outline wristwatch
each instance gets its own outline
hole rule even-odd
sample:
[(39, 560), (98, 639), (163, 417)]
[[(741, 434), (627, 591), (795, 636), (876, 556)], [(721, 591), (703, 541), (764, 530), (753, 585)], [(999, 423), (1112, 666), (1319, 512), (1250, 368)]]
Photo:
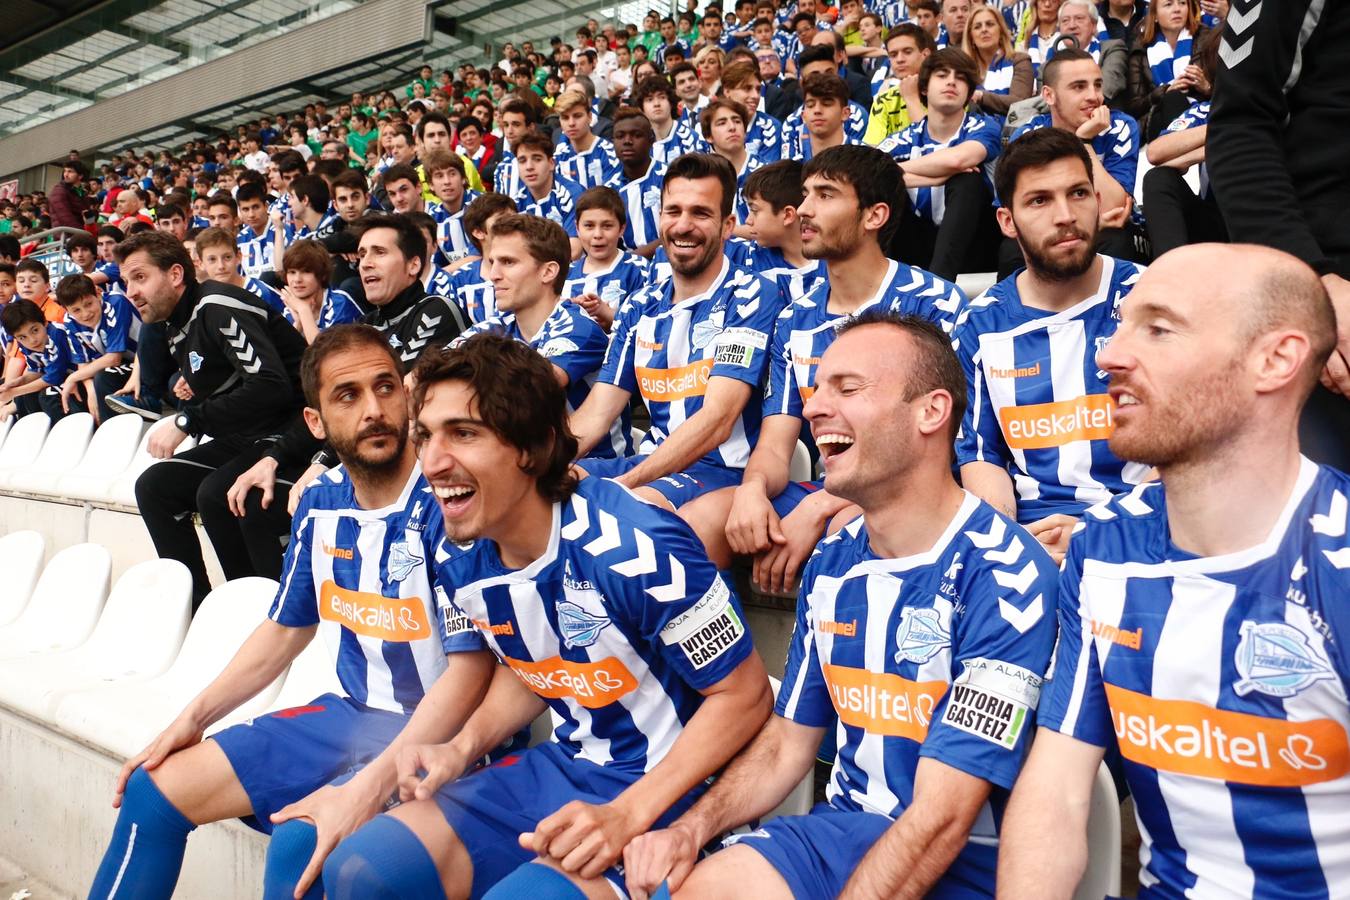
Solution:
[(186, 413), (179, 412), (174, 419), (174, 426), (185, 434), (191, 434), (189, 418)]

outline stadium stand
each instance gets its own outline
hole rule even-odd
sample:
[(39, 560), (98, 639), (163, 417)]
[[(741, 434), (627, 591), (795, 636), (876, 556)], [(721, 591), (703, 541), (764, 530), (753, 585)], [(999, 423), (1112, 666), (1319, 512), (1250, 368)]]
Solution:
[[(1317, 0), (721, 0), (658, 4), (485, 0), (23, 0), (0, 43), (0, 772), (0, 856), (68, 896), (288, 896), (307, 860), (315, 829), (291, 820), (268, 858), (269, 812), (361, 808), (313, 889), (334, 898), (469, 891), (470, 883), (429, 863), (443, 849), (392, 802), (432, 804), (474, 856), (473, 895), (684, 894), (752, 882), (769, 897), (954, 890), (1007, 897), (1344, 896), (1350, 875), (1342, 813), (1350, 799), (1350, 663), (1344, 651), (1350, 420), (1349, 9)], [(1141, 742), (1145, 721), (1183, 730), (1197, 720), (1222, 749)], [(666, 797), (661, 809), (594, 825), (568, 799), (617, 809), (635, 795)], [(582, 863), (543, 835), (592, 828)], [(464, 382), (490, 401), (435, 419)], [(515, 846), (530, 830), (562, 875)], [(940, 821), (962, 832), (954, 843), (914, 823)], [(194, 777), (229, 801), (202, 802)], [(399, 787), (426, 776), (429, 800)]]

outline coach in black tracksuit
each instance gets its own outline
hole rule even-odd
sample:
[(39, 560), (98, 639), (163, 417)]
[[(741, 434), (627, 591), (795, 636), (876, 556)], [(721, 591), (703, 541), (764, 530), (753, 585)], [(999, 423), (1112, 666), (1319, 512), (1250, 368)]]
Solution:
[[(145, 323), (166, 322), (170, 352), (190, 393), (171, 427), (163, 427), (152, 436), (148, 451), (162, 461), (151, 466), (136, 481), (136, 495), (140, 512), (160, 557), (181, 560), (192, 573), (195, 606), (211, 589), (190, 513), (199, 513), (227, 580), (254, 574), (278, 579), (282, 560), (282, 541), (290, 530), (284, 502), (262, 509), (257, 491), (249, 499), (245, 516), (237, 519), (226, 506), (225, 493), (241, 472), (249, 468), (283, 434), (304, 430), (298, 368), (306, 345), (298, 331), (251, 292), (218, 282), (198, 283), (187, 251), (179, 241), (163, 232), (147, 232), (130, 237), (117, 246), (118, 262), (127, 269), (127, 295)], [(174, 457), (173, 451), (187, 435), (212, 440)]]

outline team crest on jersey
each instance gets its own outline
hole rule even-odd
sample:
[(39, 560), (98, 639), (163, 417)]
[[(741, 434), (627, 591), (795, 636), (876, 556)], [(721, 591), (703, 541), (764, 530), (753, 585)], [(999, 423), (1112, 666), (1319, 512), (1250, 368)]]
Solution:
[(193, 374), (197, 373), (200, 369), (205, 359), (200, 354), (195, 351), (190, 351), (188, 356), (190, 369)]
[(711, 344), (717, 337), (721, 331), (721, 320), (715, 321), (711, 318), (695, 323), (692, 330), (692, 345), (697, 350), (702, 350)]
[(642, 199), (642, 203), (645, 208), (654, 210), (660, 208), (661, 198), (661, 192), (659, 187), (650, 187), (643, 192)]
[(556, 606), (558, 626), (564, 640), (565, 648), (587, 647), (596, 643), (602, 631), (610, 622), (609, 617), (593, 615), (576, 604), (566, 601), (561, 601)]
[(391, 579), (397, 582), (401, 582), (409, 576), (415, 568), (423, 563), (423, 557), (415, 552), (406, 541), (400, 541), (390, 545), (386, 568)]
[(950, 643), (950, 635), (941, 622), (939, 614), (936, 609), (907, 607), (902, 612), (896, 635), (898, 650), (894, 657), (896, 663), (907, 662), (922, 664), (929, 661)]
[[(1109, 343), (1111, 336), (1099, 336), (1094, 339), (1094, 354), (1093, 358), (1094, 362)], [(1096, 374), (1099, 379), (1104, 380), (1108, 378), (1108, 373), (1099, 367)]]
[(1323, 654), (1311, 644), (1305, 634), (1293, 626), (1280, 622), (1258, 623), (1248, 620), (1240, 625), (1240, 640), (1233, 658), (1240, 677), (1234, 684), (1234, 690), (1241, 697), (1254, 691), (1274, 697), (1284, 698), (1292, 696), (1320, 680), (1335, 678), (1335, 672)]
[(622, 299), (623, 293), (623, 286), (618, 282), (609, 282), (602, 288), (600, 296), (608, 305), (615, 306)]

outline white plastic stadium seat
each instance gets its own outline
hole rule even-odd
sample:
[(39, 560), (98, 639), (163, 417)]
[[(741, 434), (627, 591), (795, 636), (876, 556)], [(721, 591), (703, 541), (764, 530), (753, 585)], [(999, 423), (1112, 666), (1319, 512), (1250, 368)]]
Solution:
[(84, 500), (104, 500), (115, 479), (125, 471), (137, 447), (145, 421), (136, 415), (124, 414), (108, 419), (96, 430), (82, 459), (74, 469), (58, 478), (55, 492), (66, 497)]
[(12, 426), (0, 451), (0, 485), (3, 485), (4, 478), (9, 473), (29, 465), (38, 457), (50, 427), (50, 419), (44, 414), (29, 414)]
[(1119, 897), (1121, 893), (1122, 834), (1120, 802), (1112, 775), (1104, 762), (1099, 766), (1093, 788), (1088, 826), (1088, 861), (1087, 868), (1074, 895), (1074, 900), (1100, 900), (1104, 897)]
[[(151, 680), (114, 684), (68, 694), (58, 704), (54, 718), (59, 727), (87, 741), (102, 746), (118, 756), (129, 757), (145, 747), (209, 683), (218, 676), (247, 637), (263, 622), (278, 584), (270, 579), (250, 577), (229, 582), (213, 590), (198, 610), (188, 630), (177, 658), (167, 671)], [(244, 720), (266, 709), (277, 695), (282, 680), (278, 678), (224, 720), (227, 724)]]
[[(813, 805), (814, 791), (814, 763), (803, 779), (779, 805), (761, 820), (761, 822), (780, 816), (804, 815), (809, 812)], [(776, 700), (778, 694), (782, 687), (781, 680), (769, 675), (769, 680)]]
[(811, 481), (813, 474), (809, 451), (802, 441), (798, 440), (795, 445), (789, 468), (789, 480), (793, 482), (804, 482)]
[(13, 622), (22, 612), (28, 603), (42, 568), (46, 552), (46, 541), (42, 534), (36, 531), (17, 531), (0, 538), (0, 568), (5, 586), (0, 593), (0, 627)]
[(66, 650), (77, 646), (87, 639), (103, 608), (108, 593), (111, 561), (108, 551), (101, 546), (86, 543), (72, 546), (56, 554), (46, 566), (22, 614), (12, 623), (0, 629), (0, 659)]
[(116, 584), (88, 641), (71, 651), (0, 662), (0, 701), (38, 718), (50, 720), (61, 699), (70, 692), (121, 680), (142, 680), (163, 673), (179, 653), (190, 617), (192, 581), (188, 569), (178, 561), (156, 559), (134, 566)]
[[(136, 506), (134, 489), (137, 478), (151, 465), (158, 461), (150, 455), (147, 448), (151, 436), (158, 430), (172, 426), (172, 418), (166, 418), (152, 425), (143, 435), (129, 463), (119, 475), (115, 476), (105, 495), (106, 500), (132, 507)], [(189, 435), (179, 445), (175, 452), (179, 453), (197, 446), (197, 440)]]
[(984, 273), (964, 273), (957, 276), (956, 283), (967, 296), (972, 299), (981, 294), (997, 282), (997, 273), (992, 272)]
[(0, 473), (0, 484), (10, 489), (40, 493), (54, 493), (56, 483), (62, 475), (74, 468), (83, 457), (89, 445), (94, 428), (93, 416), (88, 413), (76, 413), (59, 420), (51, 429), (37, 458), (24, 467), (5, 473)]
[(268, 708), (269, 712), (308, 704), (316, 698), (326, 693), (345, 694), (338, 679), (334, 660), (323, 639), (317, 634), (291, 664), (278, 694)]

